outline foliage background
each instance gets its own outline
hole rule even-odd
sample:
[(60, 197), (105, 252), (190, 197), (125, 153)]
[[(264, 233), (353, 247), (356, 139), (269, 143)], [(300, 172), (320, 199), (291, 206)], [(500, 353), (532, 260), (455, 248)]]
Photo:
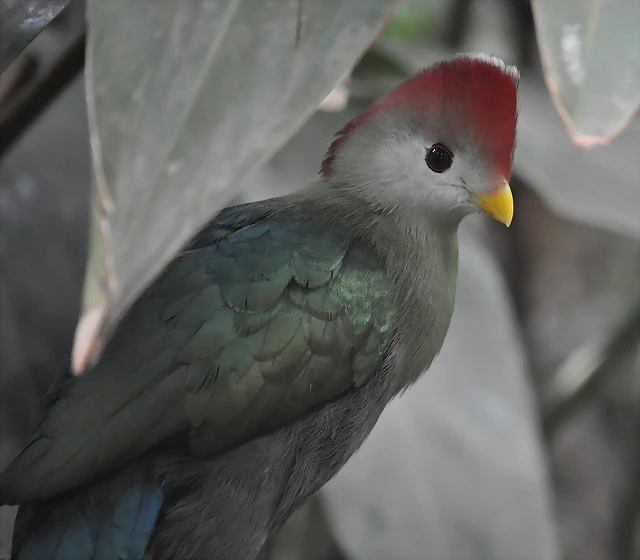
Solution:
[[(460, 283), (453, 324), (443, 351), (428, 376), (390, 406), (362, 450), (321, 494), (294, 516), (275, 543), (274, 560), (461, 560), (630, 559), (640, 557), (640, 360), (638, 316), (640, 257), (640, 120), (634, 116), (624, 131), (607, 145), (583, 151), (572, 143), (545, 85), (528, 2), (500, 0), (404, 0), (354, 71), (267, 164), (232, 187), (233, 201), (263, 198), (299, 189), (316, 175), (325, 148), (338, 127), (408, 72), (458, 50), (489, 51), (520, 65), (524, 77), (520, 90), (521, 114), (515, 168), (516, 221), (508, 231), (480, 217), (469, 218), (462, 232)], [(37, 422), (39, 400), (56, 371), (66, 367), (81, 306), (92, 176), (84, 80), (78, 75), (0, 158), (0, 469), (11, 459)], [(84, 3), (72, 1), (62, 15), (46, 28), (0, 79), (0, 132), (12, 105), (10, 84), (26, 72), (35, 81), (84, 30)], [(13, 511), (3, 507), (0, 530), (6, 555)], [(603, 354), (601, 342), (620, 332), (623, 343)], [(577, 379), (594, 372), (599, 373), (575, 399)], [(632, 22), (634, 0), (610, 0), (629, 5)], [(614, 44), (609, 46), (610, 64), (615, 66)], [(640, 42), (637, 32), (624, 40)], [(564, 8), (578, 2), (560, 0)]]

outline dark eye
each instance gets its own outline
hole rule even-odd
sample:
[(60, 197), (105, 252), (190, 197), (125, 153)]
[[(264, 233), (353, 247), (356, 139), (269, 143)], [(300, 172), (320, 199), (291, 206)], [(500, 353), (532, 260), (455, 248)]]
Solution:
[(427, 149), (427, 153), (425, 159), (428, 166), (431, 170), (437, 173), (441, 173), (449, 169), (453, 162), (453, 155), (448, 148), (441, 144), (437, 143)]

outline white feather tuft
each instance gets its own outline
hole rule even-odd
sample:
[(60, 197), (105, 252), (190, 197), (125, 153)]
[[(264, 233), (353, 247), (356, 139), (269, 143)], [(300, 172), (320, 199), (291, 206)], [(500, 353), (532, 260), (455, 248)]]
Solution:
[(496, 56), (483, 53), (457, 53), (454, 58), (463, 58), (475, 60), (479, 60), (490, 63), (503, 71), (513, 78), (517, 83), (520, 78), (520, 73), (518, 69), (515, 65), (508, 65), (503, 60)]

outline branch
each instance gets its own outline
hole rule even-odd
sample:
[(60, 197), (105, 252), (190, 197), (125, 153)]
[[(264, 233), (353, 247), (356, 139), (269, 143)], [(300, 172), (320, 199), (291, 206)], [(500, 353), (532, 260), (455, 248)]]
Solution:
[(6, 107), (0, 107), (0, 129), (3, 133), (0, 137), (0, 159), (25, 130), (29, 127), (40, 114), (70, 83), (83, 70), (85, 58), (85, 44), (86, 34), (83, 30), (72, 42), (44, 74), (33, 82), (31, 86)]
[(546, 406), (543, 406), (543, 431), (549, 438), (564, 420), (593, 395), (610, 372), (615, 371), (628, 354), (636, 348), (640, 338), (640, 301), (637, 301), (610, 335), (604, 340), (587, 343), (573, 352), (559, 369), (552, 382)]
[(40, 64), (37, 57), (29, 53), (23, 53), (0, 77), (0, 108), (6, 106), (17, 98), (22, 91), (24, 91), (31, 82), (38, 74)]
[(4, 72), (37, 35), (67, 6), (70, 0), (0, 0), (0, 73)]

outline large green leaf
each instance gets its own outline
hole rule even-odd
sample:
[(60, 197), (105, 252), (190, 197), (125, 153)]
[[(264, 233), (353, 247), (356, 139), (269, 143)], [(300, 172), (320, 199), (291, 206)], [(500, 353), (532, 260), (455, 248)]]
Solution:
[(90, 32), (88, 47), (87, 99), (95, 173), (94, 211), (90, 241), (90, 255), (85, 287), (83, 314), (76, 333), (73, 367), (77, 370), (96, 357), (116, 320), (178, 250), (231, 197), (234, 185), (263, 164), (304, 122), (375, 37), (396, 0), (193, 0), (178, 2), (151, 0), (88, 0)]
[(544, 67), (546, 81), (555, 103), (574, 142), (585, 147), (609, 142), (625, 126), (640, 104), (640, 2), (633, 0), (533, 0), (532, 2), (539, 45)]
[(0, 0), (0, 74), (4, 71), (31, 41), (56, 17), (69, 2), (69, 0)]

